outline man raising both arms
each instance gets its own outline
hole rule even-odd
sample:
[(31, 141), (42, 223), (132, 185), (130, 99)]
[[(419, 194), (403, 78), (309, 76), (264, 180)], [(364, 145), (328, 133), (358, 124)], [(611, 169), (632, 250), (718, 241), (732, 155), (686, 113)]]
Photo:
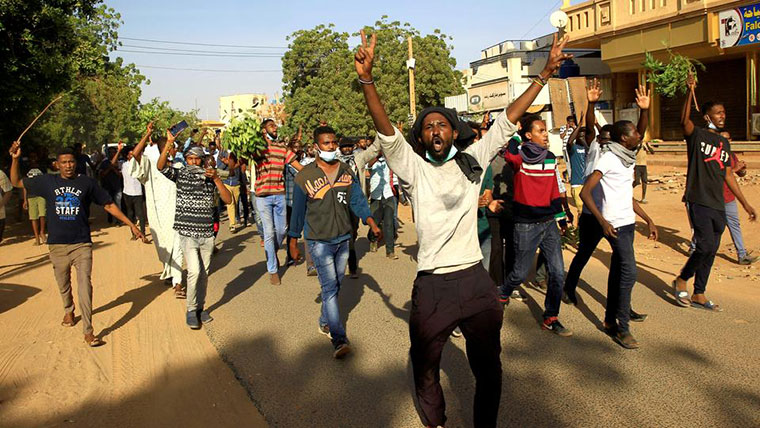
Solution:
[(82, 315), (85, 342), (90, 346), (95, 347), (103, 344), (102, 340), (94, 335), (91, 319), (92, 315), (92, 288), (91, 277), (93, 256), (89, 222), (89, 209), (92, 201), (102, 206), (108, 213), (130, 227), (132, 234), (139, 239), (143, 238), (142, 233), (120, 210), (105, 190), (92, 178), (77, 174), (77, 164), (74, 149), (63, 149), (58, 153), (56, 162), (61, 175), (44, 174), (21, 180), (19, 161), (21, 155), (20, 142), (16, 140), (9, 151), (12, 158), (11, 173), (11, 181), (14, 187), (26, 189), (29, 193), (45, 198), (48, 217), (48, 238), (49, 256), (63, 302), (65, 314), (62, 322), (62, 326), (73, 327), (75, 323), (74, 310), (71, 282), (71, 268), (75, 267), (77, 274), (79, 304)]
[[(723, 196), (723, 183), (725, 183), (750, 216), (750, 221), (756, 221), (756, 214), (754, 209), (745, 198), (735, 179), (730, 162), (730, 144), (727, 139), (704, 128), (696, 127), (690, 118), (691, 110), (691, 100), (696, 87), (696, 82), (693, 76), (689, 76), (688, 84), (690, 89), (682, 111), (682, 127), (687, 144), (688, 164), (685, 199), (687, 203), (688, 214), (693, 225), (696, 248), (687, 261), (680, 274), (673, 282), (674, 293), (678, 304), (685, 307), (691, 306), (714, 311), (721, 311), (720, 307), (705, 297), (706, 286), (722, 234), (726, 226), (725, 202)], [(702, 109), (708, 128), (720, 131), (725, 126), (726, 110), (721, 103), (708, 102)], [(695, 276), (693, 296), (689, 299), (687, 289), (687, 281)]]
[(466, 124), (459, 121), (454, 111), (440, 107), (427, 108), (419, 114), (410, 134), (412, 146), (391, 124), (374, 85), (372, 73), (376, 35), (368, 42), (362, 29), (362, 44), (355, 56), (355, 66), (368, 108), (378, 133), (377, 137), (388, 164), (403, 183), (412, 203), (419, 244), (417, 277), (413, 284), (410, 320), (411, 357), (416, 393), (423, 423), (429, 426), (442, 426), (446, 423), (444, 398), (439, 379), (439, 368), (443, 346), (454, 328), (459, 326), (466, 339), (467, 355), (476, 380), (474, 407), (474, 427), (496, 427), (501, 391), (500, 331), (504, 312), (498, 302), (495, 285), (480, 262), (482, 258), (477, 237), (477, 210), (480, 185), (486, 166), (516, 131), (516, 123), (536, 97), (546, 81), (569, 55), (561, 53), (567, 39), (559, 43), (555, 37), (545, 68), (526, 91), (498, 118), (482, 140), (470, 146), (475, 134)]

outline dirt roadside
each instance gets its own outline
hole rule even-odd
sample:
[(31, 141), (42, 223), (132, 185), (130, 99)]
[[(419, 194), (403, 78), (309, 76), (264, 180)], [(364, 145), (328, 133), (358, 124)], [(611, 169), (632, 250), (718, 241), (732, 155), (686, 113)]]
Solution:
[(28, 235), (7, 234), (0, 252), (0, 426), (27, 427), (54, 426), (185, 426), (240, 426), (265, 427), (266, 423), (203, 331), (191, 331), (184, 324), (184, 300), (177, 300), (158, 277), (161, 268), (153, 246), (130, 240), (127, 227), (105, 227), (101, 209), (93, 207), (98, 216), (93, 226), (94, 256), (93, 280), (94, 288), (94, 329), (106, 342), (105, 346), (92, 349), (85, 346), (80, 322), (73, 329), (60, 326), (62, 307), (45, 246), (34, 247)]

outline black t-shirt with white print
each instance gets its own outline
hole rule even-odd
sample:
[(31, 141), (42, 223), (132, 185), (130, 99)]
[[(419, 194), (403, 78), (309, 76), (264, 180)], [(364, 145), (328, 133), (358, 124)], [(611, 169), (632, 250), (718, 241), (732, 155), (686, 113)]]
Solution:
[(91, 243), (89, 220), (89, 206), (93, 202), (99, 205), (105, 205), (113, 202), (109, 195), (94, 179), (82, 175), (69, 179), (64, 178), (59, 175), (44, 174), (29, 178), (24, 178), (23, 183), (28, 194), (44, 197), (46, 204), (48, 231), (47, 244), (68, 244)]
[(731, 150), (729, 141), (720, 135), (703, 128), (695, 127), (694, 132), (686, 138), (688, 155), (688, 169), (685, 198), (687, 202), (703, 205), (721, 211), (725, 211), (725, 204), (723, 196), (723, 187), (727, 167), (731, 165), (730, 160)]

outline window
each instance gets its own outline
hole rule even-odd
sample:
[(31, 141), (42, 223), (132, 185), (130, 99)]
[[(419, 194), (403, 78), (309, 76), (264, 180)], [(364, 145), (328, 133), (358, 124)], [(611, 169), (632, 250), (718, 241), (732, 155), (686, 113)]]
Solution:
[(652, 10), (656, 8), (656, 0), (650, 0), (650, 10)]
[(588, 27), (590, 26), (589, 19), (589, 12), (587, 11), (583, 14), (585, 14), (585, 23), (586, 27)]
[(635, 14), (636, 10), (636, 0), (629, 0), (629, 14), (631, 15)]
[(661, 7), (665, 7), (667, 4), (667, 0), (660, 0), (660, 5)]

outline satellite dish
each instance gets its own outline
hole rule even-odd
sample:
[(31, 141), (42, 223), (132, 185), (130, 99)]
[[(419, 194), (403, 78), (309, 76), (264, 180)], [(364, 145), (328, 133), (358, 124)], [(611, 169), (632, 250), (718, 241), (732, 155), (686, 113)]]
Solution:
[(564, 29), (568, 22), (568, 17), (565, 12), (561, 10), (557, 10), (551, 14), (550, 18), (550, 22), (553, 27), (560, 29)]

